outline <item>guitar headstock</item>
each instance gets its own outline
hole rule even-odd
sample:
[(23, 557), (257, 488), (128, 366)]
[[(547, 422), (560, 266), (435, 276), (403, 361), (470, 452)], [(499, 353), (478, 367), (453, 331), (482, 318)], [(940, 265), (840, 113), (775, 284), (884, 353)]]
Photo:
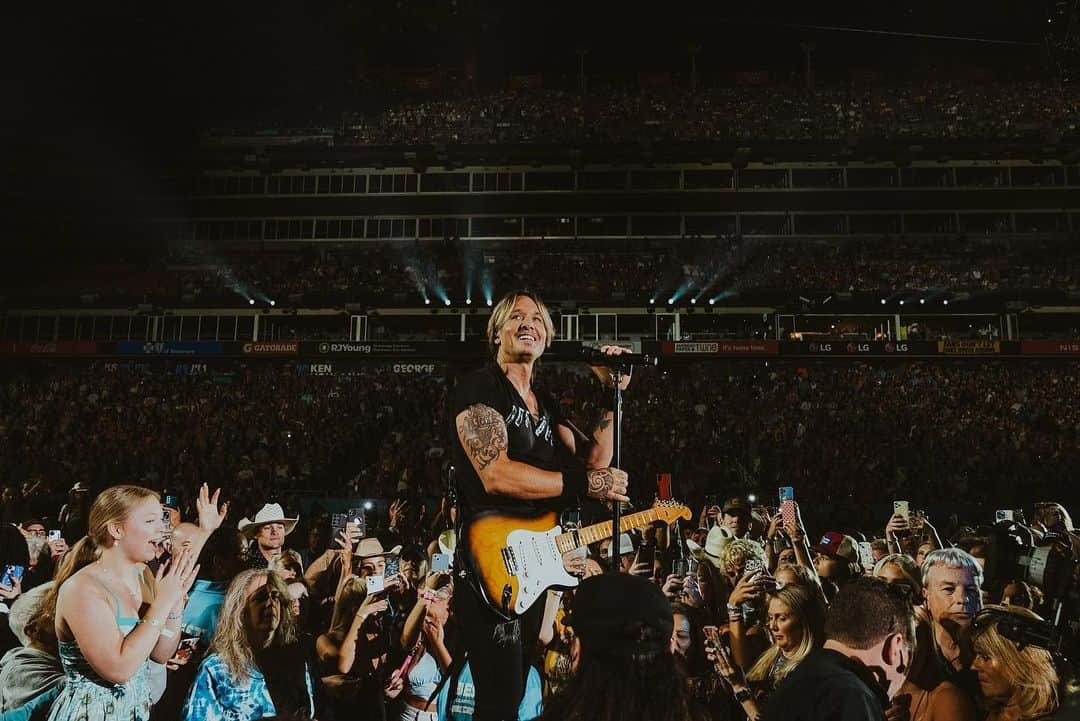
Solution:
[(677, 520), (690, 520), (693, 514), (690, 508), (684, 504), (674, 500), (656, 500), (652, 508), (663, 521), (670, 524)]

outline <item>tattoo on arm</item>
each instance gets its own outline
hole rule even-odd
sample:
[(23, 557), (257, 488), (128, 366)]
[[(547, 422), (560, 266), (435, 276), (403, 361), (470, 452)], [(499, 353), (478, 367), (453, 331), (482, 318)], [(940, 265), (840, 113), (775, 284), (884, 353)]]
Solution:
[(486, 405), (476, 404), (466, 409), (464, 416), (457, 429), (463, 447), (472, 459), (478, 471), (482, 470), (499, 458), (500, 454), (508, 448), (508, 439), (504, 419), (497, 411)]
[(592, 470), (588, 472), (588, 495), (594, 498), (604, 498), (614, 485), (614, 476), (610, 470), (605, 468), (603, 469)]
[(606, 411), (604, 411), (597, 425), (597, 431), (603, 431), (610, 427), (613, 421), (613, 415)]

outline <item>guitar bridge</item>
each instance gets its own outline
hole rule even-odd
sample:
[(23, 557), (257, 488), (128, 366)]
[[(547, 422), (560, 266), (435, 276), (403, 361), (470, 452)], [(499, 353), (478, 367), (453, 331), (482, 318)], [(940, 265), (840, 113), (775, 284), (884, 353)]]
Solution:
[(504, 547), (501, 552), (505, 567), (508, 575), (513, 576), (518, 576), (518, 563), (513, 549), (509, 547)]

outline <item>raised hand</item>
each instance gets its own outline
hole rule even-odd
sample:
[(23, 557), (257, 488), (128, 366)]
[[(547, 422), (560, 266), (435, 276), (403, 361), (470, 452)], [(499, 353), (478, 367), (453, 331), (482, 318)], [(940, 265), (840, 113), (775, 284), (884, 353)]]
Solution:
[(228, 502), (218, 505), (221, 489), (216, 489), (211, 497), (208, 486), (205, 482), (201, 486), (196, 504), (198, 517), (198, 524), (200, 529), (208, 533), (216, 531), (223, 524), (228, 512)]
[(404, 519), (404, 515), (407, 508), (407, 502), (403, 499), (399, 499), (392, 502), (388, 510), (389, 520), (389, 524), (391, 528), (399, 528), (400, 522)]
[(593, 499), (625, 502), (629, 502), (629, 498), (626, 494), (628, 487), (628, 475), (623, 471), (616, 468), (605, 468), (587, 471), (588, 485), (587, 495)]

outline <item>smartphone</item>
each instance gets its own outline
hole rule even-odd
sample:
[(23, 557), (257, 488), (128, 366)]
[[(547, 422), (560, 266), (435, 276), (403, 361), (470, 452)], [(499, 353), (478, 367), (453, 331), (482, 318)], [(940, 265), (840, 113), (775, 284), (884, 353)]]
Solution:
[(358, 532), (359, 537), (362, 538), (366, 536), (366, 516), (363, 508), (353, 508), (348, 511), (348, 519)]
[(893, 514), (902, 516), (905, 520), (909, 520), (910, 512), (909, 502), (905, 500), (893, 500)]
[(181, 639), (174, 654), (177, 658), (184, 659), (190, 656), (197, 646), (199, 641), (199, 637), (190, 637)]
[(705, 496), (705, 500), (706, 508), (710, 508), (714, 506), (721, 507), (722, 503), (719, 494), (710, 494)]
[(700, 588), (700, 585), (696, 573), (691, 572), (686, 578), (683, 588), (683, 594), (692, 606), (697, 607), (704, 603)]
[(789, 486), (785, 486), (783, 487), (779, 487), (778, 497), (781, 504), (785, 501), (795, 501), (794, 488)]
[(0, 576), (0, 584), (9, 588), (13, 587), (15, 583), (22, 580), (25, 570), (24, 566), (12, 564), (7, 564), (4, 569), (2, 576)]
[(707, 641), (717, 648), (723, 648), (723, 642), (718, 627), (710, 625), (707, 625), (702, 628), (703, 633)]
[(375, 594), (383, 592), (385, 589), (385, 575), (370, 575), (365, 578), (366, 590), (367, 594)]
[(385, 578), (392, 579), (399, 575), (400, 567), (400, 558), (395, 556), (386, 558), (385, 573)]
[(166, 507), (175, 509), (179, 509), (179, 499), (177, 495), (167, 494), (162, 501), (162, 505)]
[(48, 533), (48, 539), (49, 543), (61, 540), (62, 536), (60, 530), (49, 530)]
[(673, 561), (672, 574), (681, 577), (688, 575), (690, 571), (690, 559), (686, 558), (678, 558)]
[(449, 570), (451, 565), (451, 558), (450, 554), (436, 553), (432, 555), (431, 564), (431, 572), (434, 573), (443, 572)]
[(335, 513), (331, 515), (331, 532), (328, 541), (328, 548), (335, 550), (340, 550), (337, 540), (345, 530), (349, 522), (349, 518), (348, 514)]
[[(656, 554), (657, 550), (655, 546), (648, 544), (642, 544), (638, 549), (635, 557), (634, 564), (647, 563), (651, 566), (655, 564)], [(611, 558), (610, 554), (606, 557)]]
[(995, 513), (995, 523), (999, 523), (1005, 521), (1014, 521), (1015, 519), (1013, 510), (998, 509)]
[(746, 560), (744, 568), (744, 575), (747, 574), (758, 573), (763, 569), (763, 565), (759, 559), (754, 558), (750, 558)]
[(875, 564), (873, 558), (873, 554), (871, 544), (865, 541), (858, 542), (860, 560), (863, 567), (868, 573), (872, 571)]
[(671, 479), (671, 473), (657, 473), (657, 500), (672, 500)]

